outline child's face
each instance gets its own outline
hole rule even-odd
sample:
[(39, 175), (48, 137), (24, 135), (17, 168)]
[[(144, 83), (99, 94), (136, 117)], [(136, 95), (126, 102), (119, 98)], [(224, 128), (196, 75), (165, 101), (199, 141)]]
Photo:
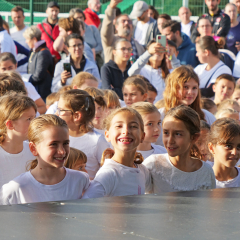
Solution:
[(234, 91), (234, 84), (230, 81), (225, 79), (221, 79), (216, 85), (213, 85), (213, 90), (215, 93), (215, 98), (217, 98), (222, 102), (223, 100), (231, 98), (232, 95)]
[(109, 130), (105, 131), (105, 136), (108, 142), (111, 142), (114, 148), (115, 152), (117, 150), (125, 152), (136, 150), (137, 146), (143, 141), (144, 137), (144, 131), (143, 133), (140, 127), (140, 123), (137, 117), (131, 113), (127, 112), (120, 112), (114, 116), (111, 122), (111, 125)]
[(139, 91), (137, 87), (133, 85), (125, 85), (123, 89), (123, 94), (124, 102), (125, 102), (127, 106), (129, 106), (134, 103), (136, 102), (145, 101), (147, 98), (147, 93), (143, 94)]
[(86, 167), (86, 163), (85, 163), (81, 160), (77, 160), (75, 164), (74, 164), (72, 169), (75, 170), (82, 171), (87, 173), (87, 171), (85, 167)]
[(94, 118), (92, 122), (95, 128), (100, 129), (102, 129), (102, 123), (104, 119), (106, 111), (105, 112), (105, 108), (104, 108), (96, 103), (97, 102), (93, 102), (95, 103), (95, 114)]
[(12, 121), (13, 131), (14, 135), (18, 136), (24, 140), (27, 140), (27, 136), (28, 130), (31, 120), (33, 120), (35, 118), (36, 114), (35, 109), (32, 107), (24, 111), (22, 115), (19, 119)]
[(98, 82), (92, 79), (86, 79), (84, 83), (84, 85), (83, 83), (79, 89), (82, 90), (86, 89), (87, 87), (91, 87), (98, 88)]
[(42, 137), (42, 139), (40, 143), (36, 144), (34, 144), (30, 142), (30, 149), (34, 156), (36, 156), (38, 161), (38, 164), (43, 167), (48, 167), (50, 166), (54, 168), (61, 168), (65, 165), (64, 164), (68, 157), (70, 151), (69, 142), (69, 134), (68, 129), (64, 127), (52, 126), (46, 129), (41, 133)]
[(0, 73), (2, 73), (6, 71), (10, 71), (18, 69), (17, 68), (17, 64), (15, 64), (10, 60), (6, 60), (8, 61), (4, 61), (0, 63)]
[(208, 142), (207, 142), (209, 131), (208, 129), (204, 129), (200, 131), (200, 136), (196, 142), (196, 144), (198, 148), (201, 153), (202, 157), (202, 160), (205, 161), (209, 160), (211, 158), (210, 153), (208, 149)]
[(183, 121), (178, 120), (170, 116), (169, 116), (164, 119), (163, 126), (163, 142), (166, 149), (168, 153), (171, 157), (179, 156), (183, 155), (188, 154), (192, 146), (192, 145), (195, 141), (191, 139), (190, 133), (188, 129), (186, 127)]
[(239, 105), (240, 103), (240, 90), (235, 90), (232, 96), (232, 99), (237, 101)]
[(213, 154), (214, 158), (214, 162), (216, 162), (220, 163), (225, 166), (231, 168), (235, 167), (235, 166), (238, 161), (240, 157), (240, 136), (236, 136), (238, 137), (234, 137), (232, 141), (228, 143), (222, 145), (218, 144), (214, 145), (211, 143), (208, 144), (209, 149), (212, 154)]
[(184, 83), (183, 88), (184, 89), (180, 89), (178, 93), (179, 95), (179, 100), (180, 104), (183, 104), (188, 106), (190, 105), (194, 102), (198, 95), (198, 84), (193, 78), (188, 81), (189, 82)]
[(156, 93), (152, 91), (148, 91), (147, 94), (147, 102), (149, 102), (153, 104), (157, 95)]
[(150, 113), (143, 116), (144, 128), (145, 135), (144, 142), (148, 143), (152, 143), (156, 142), (160, 134), (161, 130), (161, 117), (159, 112), (153, 112), (155, 113)]

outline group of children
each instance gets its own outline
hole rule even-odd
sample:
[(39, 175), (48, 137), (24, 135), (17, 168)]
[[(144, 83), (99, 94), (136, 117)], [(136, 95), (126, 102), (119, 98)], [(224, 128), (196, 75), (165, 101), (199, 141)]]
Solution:
[[(124, 101), (120, 100), (114, 91), (97, 89), (98, 83), (97, 79), (89, 73), (80, 73), (75, 76), (70, 86), (65, 86), (57, 92), (46, 98), (47, 112), (41, 115), (41, 110), (36, 101), (30, 97), (27, 88), (17, 74), (13, 75), (8, 72), (0, 74), (5, 77), (0, 83), (0, 204), (14, 204), (49, 201), (58, 201), (111, 196), (138, 195), (148, 193), (154, 193), (232, 187), (240, 187), (240, 178), (238, 164), (240, 157), (240, 143), (239, 106), (240, 90), (231, 76), (223, 73), (217, 80), (213, 88), (215, 95), (215, 99), (201, 99), (198, 77), (192, 68), (187, 66), (182, 66), (173, 70), (166, 79), (166, 87), (163, 99), (154, 104), (146, 101), (154, 95), (149, 91), (153, 89), (147, 79), (139, 75), (132, 76), (125, 80), (122, 91)], [(0, 58), (0, 72), (2, 63)]]

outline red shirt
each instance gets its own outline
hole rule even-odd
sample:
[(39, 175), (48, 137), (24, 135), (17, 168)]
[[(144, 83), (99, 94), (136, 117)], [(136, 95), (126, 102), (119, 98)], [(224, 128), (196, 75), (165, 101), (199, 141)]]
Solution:
[(101, 22), (100, 19), (97, 14), (90, 9), (91, 8), (86, 8), (84, 12), (86, 18), (85, 23), (88, 25), (94, 25), (98, 28)]

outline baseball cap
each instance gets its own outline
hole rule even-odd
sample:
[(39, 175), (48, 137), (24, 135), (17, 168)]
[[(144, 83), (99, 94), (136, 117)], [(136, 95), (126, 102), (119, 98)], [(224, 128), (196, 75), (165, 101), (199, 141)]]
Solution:
[(147, 3), (143, 1), (138, 1), (134, 3), (132, 12), (131, 12), (129, 16), (132, 18), (137, 18), (139, 17), (149, 8)]
[(48, 3), (47, 8), (49, 8), (56, 7), (60, 9), (60, 7), (57, 2), (53, 1), (52, 1)]

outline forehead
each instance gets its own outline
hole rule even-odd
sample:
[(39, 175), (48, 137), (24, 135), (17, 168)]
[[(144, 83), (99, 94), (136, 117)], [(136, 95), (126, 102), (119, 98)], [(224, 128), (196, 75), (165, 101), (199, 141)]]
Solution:
[(209, 20), (207, 19), (200, 19), (199, 21), (199, 25), (201, 25), (206, 24), (204, 25), (209, 24), (210, 25), (211, 24)]
[(111, 123), (113, 124), (118, 122), (122, 122), (127, 123), (135, 122), (139, 124), (140, 123), (138, 117), (133, 113), (127, 111), (124, 111), (117, 113), (112, 119)]
[(163, 123), (163, 129), (179, 130), (184, 131), (188, 131), (183, 121), (177, 119), (171, 116), (168, 116), (164, 118)]
[(130, 20), (130, 19), (127, 15), (123, 15), (119, 17), (120, 22), (122, 20)]
[(189, 13), (189, 9), (187, 8), (182, 8), (179, 10), (180, 14)]
[(223, 79), (219, 80), (219, 81), (217, 85), (219, 84), (220, 85), (224, 85), (233, 86), (234, 88), (234, 83), (226, 79)]
[(46, 9), (49, 11), (59, 11), (59, 7), (58, 9), (55, 5), (54, 7), (48, 8)]
[(159, 120), (161, 117), (160, 113), (157, 111), (155, 112), (149, 113), (142, 116), (143, 120), (146, 121), (159, 121)]
[(49, 126), (41, 133), (42, 137), (48, 141), (64, 141), (69, 140), (69, 136), (68, 129), (66, 127), (56, 126)]
[(13, 16), (23, 16), (23, 12), (21, 11), (19, 11), (15, 12), (17, 11), (12, 11), (11, 14)]
[(138, 86), (136, 86), (132, 84), (128, 84), (130, 85), (125, 85), (123, 89), (123, 92), (132, 92), (139, 91), (137, 87)]
[(195, 85), (199, 86), (198, 85), (197, 81), (193, 78), (190, 79), (190, 80), (184, 83), (184, 86), (197, 86)]
[(7, 67), (11, 66), (15, 66), (15, 65), (11, 60), (8, 60), (0, 62), (0, 66), (4, 66)]
[(76, 39), (74, 38), (69, 40), (69, 45), (74, 44), (82, 43), (83, 42), (79, 39)]
[(122, 41), (124, 42), (120, 42), (116, 45), (118, 46), (131, 47), (131, 43), (127, 41)]

